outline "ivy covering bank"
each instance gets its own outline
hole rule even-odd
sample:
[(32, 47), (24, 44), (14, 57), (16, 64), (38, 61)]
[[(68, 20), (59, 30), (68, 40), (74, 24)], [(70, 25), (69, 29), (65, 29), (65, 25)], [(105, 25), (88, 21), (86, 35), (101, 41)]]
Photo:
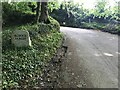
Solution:
[[(62, 39), (62, 35), (59, 30), (60, 30), (60, 26), (58, 22), (50, 17), (49, 16), (51, 24), (45, 24), (41, 23), (35, 24), (34, 25), (30, 24), (18, 27), (6, 28), (3, 29), (3, 35), (2, 40), (3, 38), (2, 55), (2, 61), (3, 79), (3, 88), (8, 90), (9, 89), (25, 87), (33, 86), (37, 83), (36, 80), (42, 73), (44, 71), (42, 71), (46, 64), (49, 62), (56, 52), (57, 48), (61, 47), (60, 46), (60, 42)], [(20, 30), (21, 29), (28, 30), (30, 34), (30, 36), (32, 43), (32, 47), (26, 47), (18, 48), (11, 44), (11, 35), (14, 30), (16, 30), (16, 29)]]

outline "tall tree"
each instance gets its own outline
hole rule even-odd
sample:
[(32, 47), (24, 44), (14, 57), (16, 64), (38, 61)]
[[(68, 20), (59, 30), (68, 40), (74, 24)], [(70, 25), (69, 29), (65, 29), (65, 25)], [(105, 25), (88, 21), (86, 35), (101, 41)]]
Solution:
[(47, 1), (45, 2), (41, 2), (41, 10), (40, 21), (39, 19), (40, 22), (49, 23), (48, 16), (48, 2)]
[(40, 2), (37, 2), (36, 15), (36, 22), (38, 23), (39, 22), (40, 10)]

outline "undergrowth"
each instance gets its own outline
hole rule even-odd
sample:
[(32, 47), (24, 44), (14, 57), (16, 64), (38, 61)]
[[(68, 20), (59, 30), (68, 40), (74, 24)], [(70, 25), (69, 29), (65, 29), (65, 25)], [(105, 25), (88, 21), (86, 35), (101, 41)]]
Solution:
[[(42, 71), (48, 61), (50, 61), (56, 52), (57, 48), (61, 47), (60, 46), (60, 42), (62, 39), (62, 35), (59, 30), (60, 26), (59, 27), (59, 23), (51, 18), (51, 23), (49, 24), (40, 23), (32, 25), (33, 24), (30, 24), (18, 27), (7, 28), (3, 29), (2, 40), (3, 41), (2, 46), (2, 66), (3, 76), (2, 74), (3, 82), (3, 89), (8, 89), (28, 87), (33, 86), (37, 83), (36, 79), (41, 75), (43, 71)], [(29, 31), (31, 40), (32, 42), (32, 46), (30, 47), (15, 47), (11, 42), (11, 35), (14, 30), (16, 30), (17, 28), (18, 30), (23, 29)]]

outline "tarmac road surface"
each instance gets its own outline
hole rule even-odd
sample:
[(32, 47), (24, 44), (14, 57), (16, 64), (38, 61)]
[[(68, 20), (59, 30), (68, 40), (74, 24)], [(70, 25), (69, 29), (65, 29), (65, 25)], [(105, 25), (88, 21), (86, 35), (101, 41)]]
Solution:
[(65, 27), (61, 27), (61, 33), (62, 31), (66, 39), (64, 44), (68, 46), (68, 50), (67, 53), (66, 58), (62, 64), (62, 68), (61, 77), (62, 77), (61, 81), (61, 87), (68, 88), (109, 88), (118, 88), (118, 55), (120, 54), (118, 51), (118, 36), (116, 35), (111, 34), (95, 30), (91, 30), (75, 28)]

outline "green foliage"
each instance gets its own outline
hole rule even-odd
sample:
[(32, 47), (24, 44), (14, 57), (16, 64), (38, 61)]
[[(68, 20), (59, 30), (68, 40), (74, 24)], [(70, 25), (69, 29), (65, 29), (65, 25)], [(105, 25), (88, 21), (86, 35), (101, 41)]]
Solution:
[(57, 22), (59, 21), (57, 21), (50, 16), (49, 17), (49, 18), (51, 26), (53, 26), (54, 29), (58, 31), (60, 30), (60, 24)]
[[(60, 32), (60, 26), (58, 22), (51, 17), (49, 16), (50, 23), (48, 24), (41, 23), (35, 24), (34, 23), (35, 16), (33, 11), (33, 14), (27, 2), (5, 3), (4, 1), (3, 6), (3, 27), (4, 25), (2, 36), (2, 61), (3, 77), (3, 89), (8, 89), (6, 90), (18, 88), (33, 87), (37, 82), (36, 80), (43, 71), (43, 69), (56, 52), (56, 50), (59, 46), (60, 48), (60, 41), (62, 40), (62, 36)], [(23, 47), (19, 48), (14, 46), (11, 42), (11, 36), (13, 31), (16, 30), (24, 30), (22, 29), (29, 31), (31, 40), (32, 42), (32, 47)], [(5, 27), (7, 26), (5, 25), (9, 25), (11, 26), (11, 24), (16, 25), (16, 24), (21, 26)], [(37, 3), (31, 3), (31, 5), (35, 4)], [(26, 25), (24, 25), (26, 23), (30, 23)], [(22, 23), (22, 27), (21, 25)]]
[(10, 25), (14, 24), (13, 25), (17, 24), (21, 24), (30, 23), (34, 21), (35, 16), (32, 12), (30, 8), (28, 6), (27, 2), (14, 2), (10, 3), (4, 2), (2, 3), (3, 13), (2, 12), (3, 20), (3, 26), (4, 26), (8, 25), (6, 26)]
[(112, 22), (109, 23), (104, 26), (104, 31), (117, 34), (117, 33), (120, 34), (120, 25), (118, 24), (116, 24)]
[(72, 6), (73, 4), (73, 2), (66, 2), (64, 3), (61, 4), (59, 9), (57, 10), (53, 10), (53, 13), (51, 13), (51, 16), (58, 20), (61, 25), (71, 26), (69, 25), (73, 24), (74, 25), (76, 20), (75, 17), (74, 13), (75, 14), (76, 13), (72, 11), (76, 11), (75, 8), (78, 8), (74, 6), (76, 5)]
[(96, 3), (95, 9), (94, 12), (96, 16), (98, 15), (104, 17), (104, 13), (106, 9), (107, 11), (106, 4), (107, 6), (107, 1), (105, 0), (98, 0)]
[(9, 3), (7, 2), (3, 2), (2, 4), (4, 12), (17, 11), (28, 13), (32, 11), (31, 10), (29, 6), (28, 8), (28, 2), (13, 2)]
[(100, 30), (111, 33), (116, 34), (120, 34), (120, 25), (119, 24), (111, 23), (112, 22), (108, 23), (98, 23), (94, 22), (90, 23), (82, 22), (81, 24), (81, 28), (85, 28), (90, 29)]
[[(3, 53), (2, 57), (3, 81), (3, 88), (6, 89), (21, 88), (33, 87), (37, 83), (36, 79), (42, 74), (42, 71), (46, 64), (53, 56), (56, 52), (56, 50), (60, 45), (60, 41), (62, 40), (62, 36), (60, 32), (59, 31), (59, 26), (56, 31), (56, 28), (58, 25), (57, 21), (56, 21), (51, 18), (52, 21), (55, 21), (50, 24), (45, 24), (41, 23), (32, 25), (30, 24), (18, 27), (6, 28), (3, 31), (2, 37), (3, 41), (3, 45), (2, 53)], [(22, 48), (24, 47), (19, 48), (15, 47), (11, 44), (11, 35), (14, 30), (19, 29), (24, 29), (29, 31), (31, 40), (32, 42), (32, 47)], [(55, 24), (56, 22), (56, 26)]]
[(55, 2), (49, 2), (48, 5), (49, 12), (51, 12), (55, 9), (58, 9), (59, 8), (59, 4), (58, 0), (53, 1)]
[(118, 11), (118, 2), (115, 3), (117, 4), (113, 7), (109, 6), (109, 2), (106, 0), (98, 0), (97, 2), (96, 0), (96, 5), (95, 5), (96, 7), (94, 9), (90, 10), (84, 8), (82, 3), (81, 5), (78, 4), (74, 4), (73, 1), (65, 2), (65, 1), (61, 3), (59, 8), (50, 13), (51, 16), (55, 18), (55, 19), (59, 21), (60, 25), (74, 27), (78, 27), (92, 29), (97, 29), (102, 30), (106, 29), (110, 31), (113, 31), (111, 30), (106, 26), (114, 26), (110, 29), (113, 29), (117, 31), (118, 29), (116, 28), (118, 24), (116, 23), (113, 24), (115, 25), (112, 25), (109, 23), (114, 21), (120, 23), (120, 13)]

